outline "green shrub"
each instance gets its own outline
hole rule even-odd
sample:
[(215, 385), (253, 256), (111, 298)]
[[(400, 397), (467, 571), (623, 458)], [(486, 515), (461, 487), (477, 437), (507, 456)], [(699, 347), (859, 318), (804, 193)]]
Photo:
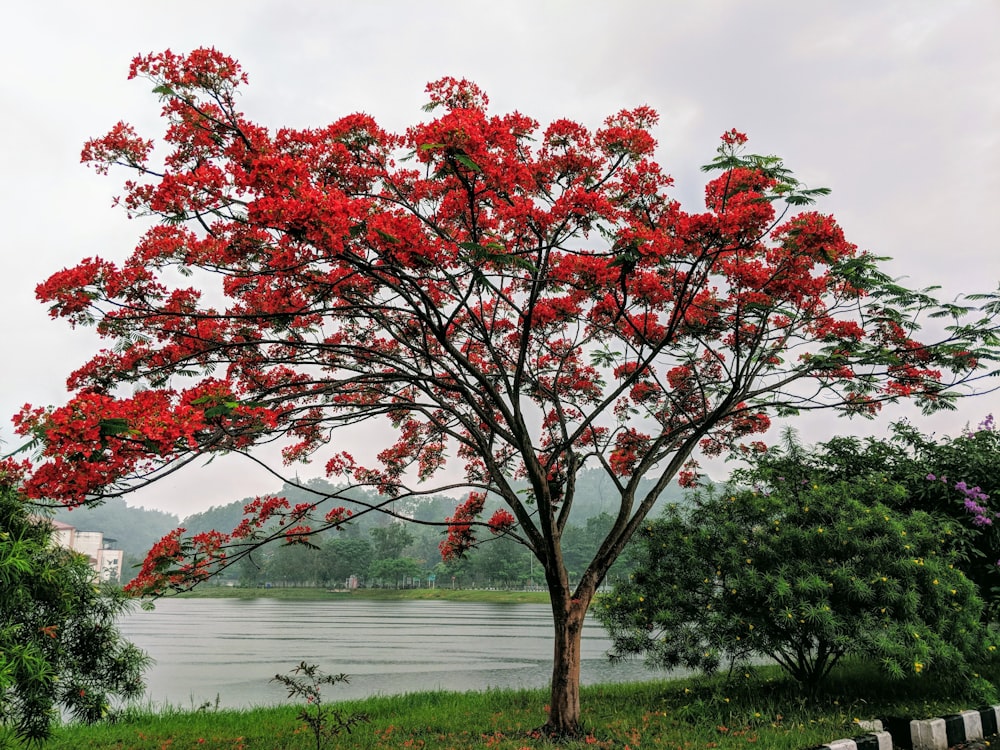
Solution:
[[(893, 424), (889, 439), (869, 439), (863, 442), (852, 437), (838, 437), (818, 446), (809, 458), (810, 468), (831, 480), (863, 475), (884, 477), (905, 487), (905, 494), (890, 504), (906, 512), (921, 510), (953, 521), (957, 526), (962, 554), (958, 564), (976, 585), (987, 606), (986, 613), (995, 623), (1000, 617), (1000, 518), (993, 499), (1000, 493), (1000, 432), (992, 416), (988, 416), (974, 429), (967, 429), (957, 437), (924, 434), (905, 421)], [(788, 458), (778, 457), (775, 464)]]
[(51, 526), (45, 519), (30, 514), (31, 508), (12, 488), (3, 486), (4, 477), (0, 474), (0, 746), (7, 738), (19, 742), (38, 742), (48, 738), (61, 710), (78, 720), (91, 724), (108, 716), (116, 700), (138, 698), (143, 692), (142, 674), (149, 658), (120, 636), (114, 621), (130, 604), (121, 592), (95, 584), (95, 573), (84, 556), (54, 545)]
[(634, 549), (636, 568), (631, 578), (603, 599), (595, 611), (613, 639), (613, 658), (645, 654), (649, 663), (666, 668), (682, 666), (712, 672), (726, 659), (739, 664), (759, 655), (773, 659), (812, 694), (839, 659), (852, 654), (874, 662), (890, 677), (933, 672), (947, 679), (962, 680), (971, 677), (972, 667), (990, 646), (981, 618), (983, 603), (974, 584), (959, 569), (954, 525), (923, 512), (902, 513), (885, 503), (903, 492), (900, 486), (870, 478), (826, 483), (770, 476), (769, 491), (731, 489), (698, 493), (689, 509), (674, 508), (644, 528)]

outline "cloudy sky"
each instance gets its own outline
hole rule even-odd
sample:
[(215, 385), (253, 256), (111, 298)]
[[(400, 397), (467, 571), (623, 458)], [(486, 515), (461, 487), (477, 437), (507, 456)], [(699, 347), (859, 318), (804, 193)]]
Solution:
[[(52, 404), (65, 401), (64, 380), (97, 346), (92, 334), (52, 320), (34, 297), (34, 286), (53, 272), (94, 254), (118, 260), (129, 252), (142, 228), (110, 207), (124, 174), (100, 177), (78, 163), (81, 145), (123, 119), (147, 135), (159, 134), (158, 105), (146, 81), (125, 81), (129, 62), (136, 53), (214, 46), (241, 61), (251, 80), (241, 103), (252, 118), (269, 126), (320, 126), (351, 112), (366, 111), (388, 129), (401, 129), (421, 118), (425, 83), (445, 75), (471, 78), (488, 92), (494, 112), (516, 109), (543, 122), (564, 116), (594, 127), (619, 109), (646, 103), (661, 112), (659, 160), (677, 182), (675, 194), (689, 209), (698, 209), (704, 180), (697, 167), (712, 157), (719, 134), (733, 126), (747, 133), (756, 152), (780, 154), (806, 184), (833, 188), (819, 209), (834, 213), (856, 245), (893, 258), (887, 269), (911, 286), (941, 285), (943, 297), (995, 289), (1000, 276), (1000, 5), (994, 0), (841, 0), (831, 4), (783, 0), (568, 0), (277, 1), (135, 3), (97, 0), (88, 3), (38, 0), (4, 12), (1, 38), (3, 116), (0, 121), (0, 205), (5, 233), (0, 261), (0, 451), (18, 445), (7, 420), (23, 403)], [(133, 497), (129, 502), (186, 514), (277, 488), (275, 480), (247, 466), (215, 463)], [(957, 413), (921, 422), (926, 429), (952, 434), (1000, 409), (1000, 396), (988, 395), (962, 402)], [(806, 439), (823, 439), (837, 432), (880, 433), (898, 411), (871, 424), (812, 418), (804, 427)]]

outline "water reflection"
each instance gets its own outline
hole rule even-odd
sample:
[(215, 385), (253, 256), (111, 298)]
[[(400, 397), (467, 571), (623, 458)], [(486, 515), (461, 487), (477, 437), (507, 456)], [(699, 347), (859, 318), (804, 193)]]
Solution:
[[(348, 698), (438, 689), (479, 690), (494, 687), (542, 687), (549, 683), (552, 653), (551, 614), (547, 605), (470, 603), (427, 601), (369, 601), (352, 599), (306, 602), (266, 599), (246, 600), (172, 599), (160, 601), (153, 612), (137, 611), (122, 622), (122, 633), (157, 661), (147, 674), (149, 700), (191, 708), (217, 699), (223, 707), (242, 707), (283, 702), (285, 690), (268, 680), (302, 662), (319, 664), (326, 672), (347, 672), (351, 683), (331, 688), (331, 697)], [(643, 680), (663, 676), (635, 663), (610, 665), (605, 655), (609, 642), (599, 624), (590, 620), (583, 633), (582, 674), (583, 684)]]

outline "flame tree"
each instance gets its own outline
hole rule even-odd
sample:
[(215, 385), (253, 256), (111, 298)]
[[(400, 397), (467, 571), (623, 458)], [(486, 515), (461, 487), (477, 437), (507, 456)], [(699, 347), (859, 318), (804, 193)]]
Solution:
[[(183, 56), (168, 52), (135, 58), (130, 75), (153, 81), (167, 128), (158, 146), (123, 123), (85, 146), (82, 159), (102, 173), (115, 166), (132, 172), (119, 200), (129, 214), (154, 219), (132, 253), (118, 262), (94, 257), (55, 274), (37, 288), (53, 315), (94, 327), (110, 344), (69, 376), (70, 399), (58, 408), (25, 407), (14, 421), (35, 449), (23, 491), (69, 504), (93, 503), (153, 482), (208, 454), (243, 452), (279, 440), (286, 464), (316, 459), (342, 487), (372, 487), (389, 500), (366, 509), (393, 513), (393, 502), (462, 487), (469, 497), (448, 520), (443, 555), (461, 555), (481, 529), (514, 537), (538, 559), (550, 593), (555, 639), (548, 731), (579, 732), (580, 628), (599, 583), (668, 483), (694, 481), (696, 452), (759, 451), (771, 417), (826, 407), (871, 417), (883, 403), (909, 397), (927, 411), (947, 406), (996, 362), (998, 297), (986, 294), (948, 305), (899, 285), (877, 268), (879, 259), (856, 249), (832, 218), (807, 208), (823, 190), (805, 188), (777, 158), (750, 155), (738, 131), (723, 134), (702, 211), (686, 212), (668, 193), (672, 181), (653, 160), (656, 113), (646, 106), (619, 112), (594, 131), (565, 118), (544, 127), (522, 114), (491, 115), (485, 93), (468, 81), (446, 78), (429, 85), (428, 119), (398, 134), (385, 131), (369, 116), (355, 113), (320, 129), (269, 129), (248, 120), (237, 108), (237, 91), (247, 80), (236, 60), (204, 48)], [(276, 537), (293, 542), (345, 522), (349, 513), (264, 497), (249, 504), (238, 528), (188, 538), (178, 529), (155, 546), (131, 588), (144, 592), (191, 585)], [(563, 562), (561, 539), (574, 506), (575, 479), (582, 466), (603, 468), (618, 492), (613, 524), (580, 580), (572, 586)], [(358, 458), (345, 451), (358, 424), (385, 421), (385, 442), (375, 456)], [(916, 340), (920, 317), (944, 316), (933, 345)], [(504, 508), (481, 521), (485, 493), (499, 496)], [(650, 491), (636, 491), (642, 478), (654, 478)]]

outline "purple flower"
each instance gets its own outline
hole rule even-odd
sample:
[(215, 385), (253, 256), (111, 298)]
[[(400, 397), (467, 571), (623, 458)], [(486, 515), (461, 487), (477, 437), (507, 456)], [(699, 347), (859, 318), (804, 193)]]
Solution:
[(927, 482), (928, 481), (933, 481), (937, 478), (936, 477), (933, 473), (928, 473), (926, 477)]

